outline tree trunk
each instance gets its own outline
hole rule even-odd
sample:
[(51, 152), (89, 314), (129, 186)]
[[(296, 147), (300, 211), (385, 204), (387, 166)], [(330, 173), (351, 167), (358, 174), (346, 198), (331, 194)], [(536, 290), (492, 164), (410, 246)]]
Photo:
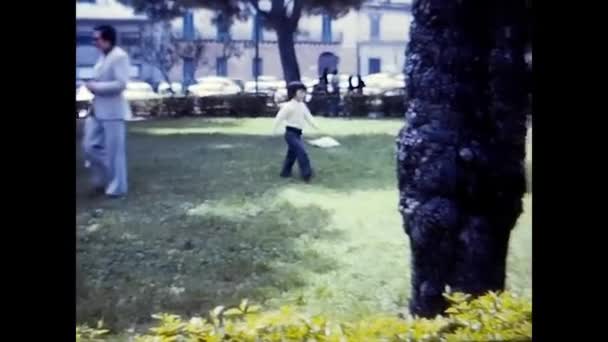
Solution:
[(295, 28), (291, 28), (292, 25), (284, 23), (282, 23), (287, 20), (279, 21), (279, 23), (275, 28), (277, 35), (279, 53), (285, 81), (288, 83), (294, 81), (300, 81), (300, 71), (296, 55), (294, 38), (295, 34)]
[(446, 303), (442, 296), (446, 284), (454, 290), (478, 295), (490, 290), (503, 290), (505, 282), (505, 268), (510, 232), (522, 210), (522, 198), (526, 188), (524, 167), (526, 124), (526, 100), (524, 49), (526, 41), (525, 0), (416, 0), (412, 6), (414, 19), (406, 57), (406, 82), (408, 89), (407, 125), (400, 131), (397, 141), (397, 172), (400, 195), (399, 208), (412, 250), (412, 292), (409, 311), (418, 316), (431, 317), (443, 313)]

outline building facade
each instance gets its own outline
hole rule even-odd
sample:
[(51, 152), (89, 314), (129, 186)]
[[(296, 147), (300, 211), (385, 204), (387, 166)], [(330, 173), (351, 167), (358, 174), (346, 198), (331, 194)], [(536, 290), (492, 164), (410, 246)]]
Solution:
[[(121, 4), (114, 0), (81, 0), (76, 2), (76, 78), (82, 80), (86, 80), (92, 77), (92, 70), (99, 56), (99, 52), (93, 45), (93, 28), (102, 24), (112, 25), (117, 31), (117, 44), (129, 52), (133, 52), (139, 48), (144, 27), (149, 22), (145, 16), (134, 14), (132, 9)], [(155, 73), (153, 68), (136, 58), (132, 58), (131, 73), (132, 78), (137, 79), (153, 78)], [(135, 57), (135, 53), (130, 53)]]
[[(337, 69), (339, 73), (364, 75), (379, 72), (398, 72), (403, 69), (405, 51), (411, 19), (410, 0), (370, 0), (358, 11), (351, 11), (341, 18), (333, 20), (327, 15), (304, 16), (300, 19), (298, 31), (295, 38), (297, 58), (302, 76), (317, 78), (324, 68)], [(259, 75), (269, 75), (284, 78), (279, 56), (277, 39), (275, 31), (263, 29), (261, 23), (252, 16), (247, 21), (236, 21), (228, 27), (218, 24), (217, 14), (209, 10), (195, 10), (194, 15), (196, 35), (204, 44), (203, 56), (196, 70), (196, 77), (219, 75), (245, 81), (255, 79), (256, 65)], [(129, 51), (139, 48), (144, 27), (150, 22), (145, 16), (133, 14), (133, 10), (112, 0), (90, 0), (77, 2), (77, 77), (86, 80), (99, 54), (91, 44), (92, 28), (101, 23), (113, 25), (119, 33), (118, 44)], [(155, 83), (161, 80), (161, 74), (152, 67), (134, 58), (132, 62), (133, 78)], [(182, 81), (182, 66), (179, 62), (169, 74), (172, 81)], [(172, 22), (175, 34), (181, 35), (183, 21), (180, 17)], [(259, 36), (259, 61), (255, 61), (255, 49), (256, 31)]]

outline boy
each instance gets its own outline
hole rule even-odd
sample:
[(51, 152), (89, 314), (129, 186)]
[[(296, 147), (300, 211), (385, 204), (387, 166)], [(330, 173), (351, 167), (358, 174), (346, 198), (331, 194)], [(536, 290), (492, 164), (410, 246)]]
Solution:
[(290, 82), (287, 88), (289, 101), (280, 109), (275, 119), (273, 133), (276, 133), (280, 124), (284, 121), (286, 126), (285, 131), (285, 138), (288, 148), (287, 153), (280, 176), (284, 178), (291, 177), (291, 173), (293, 165), (297, 159), (301, 176), (305, 182), (309, 182), (313, 176), (313, 172), (309, 160), (302, 137), (302, 130), (306, 123), (319, 130), (313, 118), (304, 101), (306, 94), (306, 87), (300, 82)]

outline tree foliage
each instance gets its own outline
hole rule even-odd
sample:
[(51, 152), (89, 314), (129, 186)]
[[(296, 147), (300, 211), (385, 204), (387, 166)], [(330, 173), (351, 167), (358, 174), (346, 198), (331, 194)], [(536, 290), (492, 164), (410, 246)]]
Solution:
[(130, 0), (120, 0), (134, 7), (137, 12), (145, 13), (154, 20), (164, 20), (181, 16), (188, 8), (202, 8), (214, 10), (220, 12), (227, 17), (243, 20), (256, 12), (262, 15), (264, 26), (277, 32), (279, 53), (285, 79), (287, 82), (300, 79), (300, 73), (295, 50), (295, 43), (294, 36), (297, 31), (299, 20), (304, 13), (313, 14), (327, 14), (335, 18), (345, 15), (350, 9), (359, 9), (365, 0), (267, 0), (270, 4), (270, 9), (262, 9), (260, 0)]

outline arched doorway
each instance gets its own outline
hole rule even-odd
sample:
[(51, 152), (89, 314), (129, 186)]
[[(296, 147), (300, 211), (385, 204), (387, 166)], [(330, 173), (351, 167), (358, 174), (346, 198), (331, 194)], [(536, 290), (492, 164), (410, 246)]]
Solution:
[(324, 70), (327, 68), (328, 73), (330, 73), (334, 70), (338, 70), (338, 67), (339, 59), (334, 53), (330, 52), (324, 52), (319, 55), (318, 62), (318, 76), (322, 75)]

